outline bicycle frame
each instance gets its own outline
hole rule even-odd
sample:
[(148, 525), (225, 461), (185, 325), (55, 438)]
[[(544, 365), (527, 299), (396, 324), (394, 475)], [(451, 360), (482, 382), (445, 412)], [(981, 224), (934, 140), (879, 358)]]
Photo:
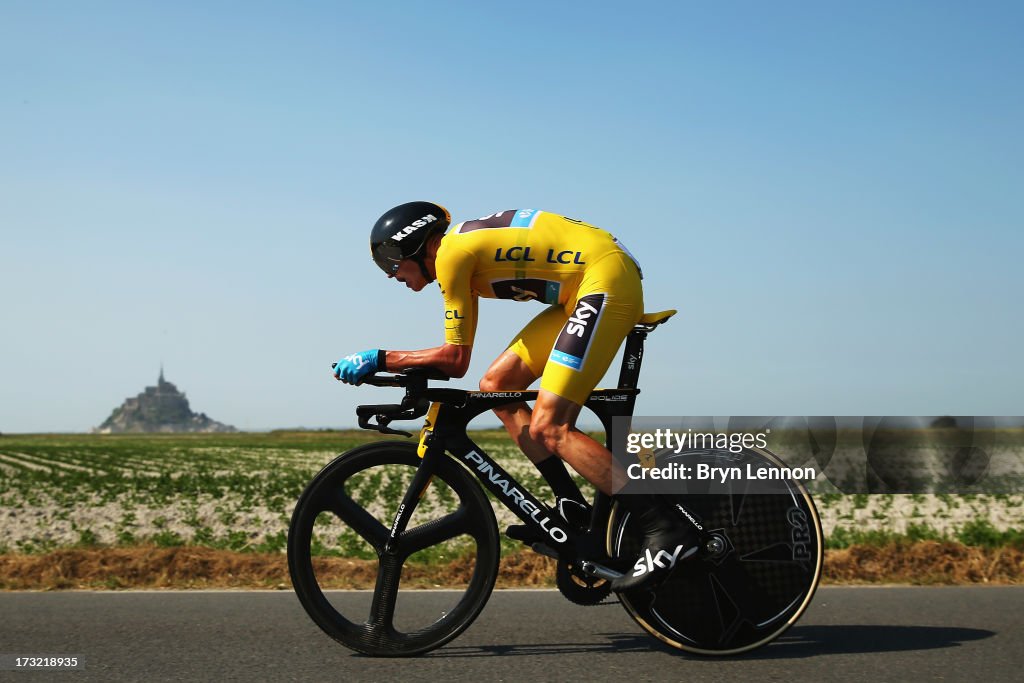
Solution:
[[(424, 379), (421, 387), (408, 387), (406, 399), (400, 408), (410, 405), (422, 406), (424, 400), (432, 402), (420, 438), (420, 454), (423, 460), (406, 493), (393, 521), (386, 550), (393, 549), (398, 537), (404, 532), (420, 497), (429, 483), (437, 458), (451, 456), (470, 469), (484, 488), (549, 543), (533, 547), (540, 552), (564, 558), (608, 559), (602, 534), (611, 509), (611, 498), (598, 490), (593, 503), (591, 519), (587, 530), (581, 533), (569, 528), (528, 490), (488, 455), (467, 433), (468, 423), (480, 414), (503, 405), (536, 400), (539, 391), (474, 392), (448, 388), (426, 388)], [(614, 444), (613, 418), (632, 415), (639, 390), (637, 385), (646, 337), (655, 325), (638, 325), (628, 334), (621, 362), (618, 388), (594, 390), (585, 404), (599, 419), (605, 431), (607, 448), (611, 450)], [(360, 406), (363, 413), (372, 408), (378, 419), (377, 425), (361, 423), (363, 427), (386, 427), (389, 416), (384, 406)], [(412, 415), (408, 410), (400, 417), (407, 418)]]
[[(348, 648), (375, 656), (416, 655), (444, 645), (470, 625), (485, 605), (499, 572), (500, 536), (487, 491), (525, 523), (527, 532), (516, 533), (537, 552), (557, 558), (556, 585), (566, 598), (579, 604), (598, 604), (612, 593), (612, 581), (627, 572), (634, 557), (654, 562), (634, 519), (608, 496), (597, 492), (587, 529), (566, 521), (510, 475), (469, 436), (468, 424), (485, 411), (538, 399), (538, 391), (479, 392), (427, 386), (430, 379), (449, 379), (426, 367), (395, 374), (372, 375), (364, 381), (373, 385), (405, 388), (401, 404), (358, 406), (360, 427), (413, 436), (387, 427), (391, 421), (425, 418), (417, 449), (409, 441), (366, 444), (334, 458), (308, 485), (297, 502), (288, 535), (289, 572), (302, 605), (319, 627)], [(786, 494), (751, 498), (730, 491), (693, 499), (693, 516), (682, 507), (686, 491), (665, 498), (685, 517), (702, 519), (700, 554), (652, 589), (618, 592), (618, 601), (646, 632), (680, 650), (701, 654), (736, 654), (761, 646), (779, 636), (803, 614), (821, 577), (824, 533), (812, 499), (798, 480), (788, 480)], [(330, 603), (314, 564), (314, 529), (323, 513), (331, 513), (372, 546), (378, 555), (377, 581), (368, 617)], [(393, 620), (405, 561), (421, 551), (468, 534), (475, 566), (452, 608), (422, 615), (429, 623), (406, 627)], [(639, 390), (637, 385), (646, 335), (675, 312), (645, 315), (627, 338), (617, 388), (594, 390), (585, 403), (605, 427), (605, 444), (615, 453), (624, 447)], [(365, 489), (361, 482), (408, 477), (412, 473), (390, 527), (366, 506), (377, 501), (377, 491)], [(781, 468), (782, 460), (764, 448), (745, 451), (748, 462)], [(692, 450), (693, 457), (733, 463), (736, 456), (730, 450)], [(407, 531), (422, 498), (428, 520)], [(423, 498), (434, 481), (439, 491), (428, 499)], [(442, 490), (446, 486), (459, 497), (457, 503)]]

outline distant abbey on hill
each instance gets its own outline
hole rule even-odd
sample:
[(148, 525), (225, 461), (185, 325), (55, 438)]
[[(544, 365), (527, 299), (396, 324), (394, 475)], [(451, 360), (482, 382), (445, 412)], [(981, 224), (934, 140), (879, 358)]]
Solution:
[(186, 395), (179, 391), (175, 385), (166, 381), (161, 367), (157, 385), (146, 387), (145, 391), (133, 398), (126, 399), (99, 427), (94, 429), (94, 433), (140, 433), (163, 432), (173, 433), (194, 432), (235, 432), (235, 428), (213, 420), (203, 413), (192, 413)]

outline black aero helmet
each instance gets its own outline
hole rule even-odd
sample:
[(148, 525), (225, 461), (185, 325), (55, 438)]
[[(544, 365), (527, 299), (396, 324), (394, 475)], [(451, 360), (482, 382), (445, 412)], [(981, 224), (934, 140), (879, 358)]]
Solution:
[(431, 235), (447, 230), (451, 219), (448, 210), (434, 202), (418, 201), (404, 204), (393, 208), (382, 215), (375, 224), (371, 232), (370, 242), (371, 254), (376, 264), (388, 275), (393, 275), (397, 272), (401, 259), (410, 258), (418, 263), (426, 279), (431, 280), (426, 270), (423, 259), (426, 242)]

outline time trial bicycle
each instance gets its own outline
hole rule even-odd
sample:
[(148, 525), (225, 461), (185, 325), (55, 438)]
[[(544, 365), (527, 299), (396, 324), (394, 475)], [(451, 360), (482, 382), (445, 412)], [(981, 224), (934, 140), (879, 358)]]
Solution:
[[(297, 501), (288, 534), (288, 563), (293, 586), (306, 612), (321, 629), (347, 648), (373, 656), (411, 656), (438, 648), (462, 633), (480, 613), (494, 588), (499, 566), (500, 538), (494, 512), (485, 491), (523, 521), (533, 538), (532, 549), (556, 559), (556, 585), (563, 595), (576, 604), (594, 605), (609, 597), (611, 581), (630, 569), (630, 564), (642, 551), (642, 534), (619, 503), (598, 491), (593, 498), (588, 519), (569, 521), (509, 474), (467, 434), (467, 424), (479, 414), (508, 403), (536, 400), (537, 391), (480, 392), (430, 386), (429, 381), (449, 379), (428, 368), (391, 375), (378, 374), (363, 380), (370, 385), (405, 388), (402, 403), (358, 406), (359, 426), (389, 434), (409, 434), (389, 428), (391, 421), (426, 418), (418, 443), (390, 441), (362, 445), (337, 457), (317, 474)], [(799, 480), (783, 479), (772, 493), (753, 493), (741, 485), (712, 493), (675, 495), (691, 519), (679, 518), (700, 528), (701, 542), (697, 556), (679, 564), (658, 587), (618, 593), (619, 602), (646, 632), (675, 648), (707, 656), (743, 653), (776, 639), (805, 612), (819, 583), (823, 556), (823, 528), (811, 497)], [(604, 426), (608, 448), (613, 448), (613, 418), (633, 415), (645, 338), (676, 311), (646, 314), (626, 339), (617, 389), (595, 389), (586, 403)], [(353, 605), (351, 593), (343, 599), (318, 576), (317, 554), (350, 543), (356, 536), (377, 559), (375, 589), (366, 595), (368, 604)], [(424, 558), (435, 562), (460, 557), (461, 587), (457, 592), (439, 592), (429, 608), (409, 603), (408, 560)], [(746, 448), (740, 453), (722, 449), (690, 449), (672, 458), (717, 467), (783, 468), (785, 463), (766, 449)]]

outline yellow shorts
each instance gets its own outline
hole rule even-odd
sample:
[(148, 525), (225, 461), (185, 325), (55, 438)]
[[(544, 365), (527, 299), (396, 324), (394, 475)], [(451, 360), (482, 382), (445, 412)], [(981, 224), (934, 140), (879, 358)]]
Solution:
[(539, 314), (522, 329), (508, 347), (541, 379), (541, 388), (582, 406), (609, 367), (624, 339), (643, 315), (643, 296), (640, 275), (633, 261), (625, 254), (616, 252), (602, 258), (587, 269), (575, 297), (564, 305), (553, 305)]

